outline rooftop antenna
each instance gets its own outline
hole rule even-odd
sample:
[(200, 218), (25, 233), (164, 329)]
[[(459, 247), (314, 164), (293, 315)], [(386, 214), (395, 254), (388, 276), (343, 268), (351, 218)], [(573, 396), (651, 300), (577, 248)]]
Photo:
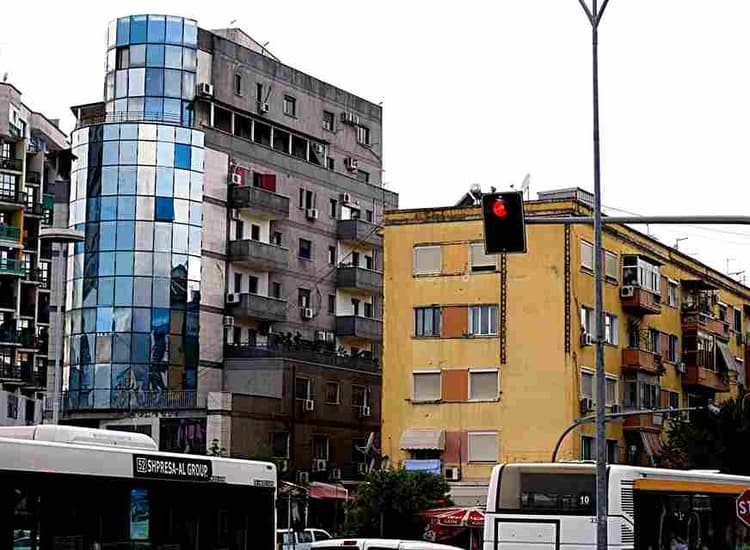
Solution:
[(726, 270), (727, 274), (730, 274), (730, 263), (736, 259), (733, 258), (726, 258)]
[(688, 240), (688, 237), (682, 237), (680, 238), (676, 238), (674, 248), (677, 250), (679, 250), (679, 244), (680, 242)]
[(475, 184), (471, 184), (469, 193), (472, 197), (475, 205), (479, 204), (482, 196), (482, 192), (481, 185), (477, 183), (473, 183)]
[(6, 82), (7, 82), (9, 75), (8, 71), (4, 72), (2, 81), (5, 83)]
[(527, 173), (524, 178), (521, 184), (521, 190), (522, 194), (526, 196), (526, 200), (530, 200), (530, 174)]
[(231, 29), (231, 26), (237, 22), (237, 19), (234, 19), (229, 22), (229, 26)]

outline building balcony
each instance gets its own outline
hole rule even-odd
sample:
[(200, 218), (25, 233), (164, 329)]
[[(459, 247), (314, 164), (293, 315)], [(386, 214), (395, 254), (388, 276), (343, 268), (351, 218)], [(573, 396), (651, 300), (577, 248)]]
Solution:
[(688, 309), (684, 309), (682, 316), (682, 329), (684, 333), (694, 333), (700, 330), (710, 332), (714, 334), (719, 338), (728, 341), (731, 335), (729, 323), (706, 313)]
[(5, 170), (17, 172), (23, 172), (23, 160), (21, 159), (0, 157), (0, 170)]
[(245, 240), (234, 240), (229, 243), (229, 251), (230, 261), (240, 264), (250, 269), (261, 271), (277, 271), (285, 269), (288, 265), (288, 250), (282, 247), (254, 240), (247, 239)]
[(634, 348), (624, 348), (622, 351), (622, 367), (623, 371), (638, 371), (655, 375), (659, 375), (663, 371), (662, 356), (647, 350)]
[(284, 219), (288, 218), (289, 214), (290, 201), (288, 197), (257, 187), (245, 185), (241, 186), (233, 184), (230, 188), (230, 207), (241, 209), (246, 209), (253, 213), (268, 217), (269, 215), (273, 219)]
[(382, 295), (383, 281), (382, 273), (364, 268), (352, 266), (338, 266), (336, 274), (336, 287), (345, 290), (358, 290), (377, 295)]
[(350, 315), (345, 316), (336, 316), (335, 332), (337, 336), (344, 337), (351, 337), (377, 341), (382, 341), (382, 321), (365, 317)]
[(27, 185), (32, 185), (37, 186), (41, 184), (41, 176), (40, 172), (27, 170), (26, 174), (25, 181)]
[(662, 413), (648, 413), (625, 417), (624, 419), (623, 426), (624, 430), (646, 431), (661, 432), (665, 419), (665, 415)]
[(362, 244), (364, 243), (378, 247), (382, 246), (382, 237), (377, 226), (361, 219), (351, 219), (347, 220), (339, 220), (337, 223), (337, 236), (339, 240), (346, 242), (354, 242)]
[(717, 371), (698, 365), (688, 363), (686, 367), (686, 371), (682, 378), (683, 387), (706, 391), (717, 392), (729, 392), (729, 387), (728, 378)]
[(287, 301), (285, 300), (249, 293), (244, 293), (240, 294), (227, 294), (227, 309), (230, 316), (258, 319), (268, 321), (283, 321), (287, 319)]
[(291, 341), (287, 343), (279, 341), (275, 342), (269, 341), (268, 345), (237, 344), (224, 346), (224, 359), (256, 359), (260, 360), (270, 358), (289, 359), (328, 366), (371, 372), (379, 372), (379, 362), (371, 357), (354, 357), (337, 353), (332, 350), (308, 341), (303, 340), (298, 343)]
[(20, 228), (15, 226), (4, 224), (0, 224), (0, 242), (10, 242), (18, 246), (20, 239), (21, 234), (20, 232)]
[(0, 367), (0, 382), (4, 384), (15, 384), (20, 385), (22, 382), (22, 370), (20, 365), (16, 365), (2, 364)]
[(69, 414), (73, 412), (98, 411), (144, 411), (167, 410), (188, 410), (205, 408), (206, 404), (205, 395), (200, 396), (196, 390), (176, 390), (150, 391), (107, 389), (79, 389), (64, 392), (62, 398), (62, 409), (64, 414)]
[(660, 296), (638, 286), (624, 286), (620, 288), (621, 304), (624, 310), (635, 315), (646, 315), (659, 314), (661, 311), (661, 298)]
[(11, 346), (16, 347), (21, 345), (21, 341), (20, 332), (12, 328), (2, 328), (0, 331), (0, 346)]
[(26, 273), (26, 269), (23, 261), (16, 259), (0, 258), (0, 276), (24, 276)]
[(34, 202), (25, 206), (24, 212), (25, 216), (37, 218), (41, 218), (44, 217), (45, 213), (42, 203)]
[(4, 189), (0, 191), (0, 208), (4, 208), (6, 210), (13, 209), (17, 209), (20, 207), (25, 207), (27, 204), (27, 194), (28, 193), (12, 189)]
[(46, 389), (47, 379), (47, 373), (45, 368), (35, 368), (30, 364), (20, 364), (22, 384), (23, 387), (30, 390), (42, 390)]

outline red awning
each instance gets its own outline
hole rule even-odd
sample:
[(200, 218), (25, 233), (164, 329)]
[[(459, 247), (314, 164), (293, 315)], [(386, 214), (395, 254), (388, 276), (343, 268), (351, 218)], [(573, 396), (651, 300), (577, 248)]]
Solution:
[(349, 498), (348, 492), (346, 488), (340, 485), (331, 484), (319, 482), (311, 482), (308, 487), (309, 491), (308, 496), (311, 498), (322, 499), (345, 500)]
[(466, 508), (455, 507), (451, 508), (444, 508), (428, 510), (422, 513), (424, 517), (430, 520), (430, 522), (449, 527), (471, 527), (480, 528), (484, 526), (484, 519), (485, 511), (480, 508), (472, 507)]

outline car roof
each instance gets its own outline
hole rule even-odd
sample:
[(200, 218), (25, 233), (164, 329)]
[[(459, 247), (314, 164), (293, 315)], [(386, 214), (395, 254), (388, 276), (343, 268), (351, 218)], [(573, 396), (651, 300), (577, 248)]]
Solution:
[[(316, 542), (312, 544), (312, 548), (344, 547), (351, 545), (370, 544), (382, 544), (395, 549), (404, 550), (461, 550), (456, 547), (433, 543), (425, 541), (415, 541), (396, 539), (358, 538), (346, 538), (344, 539), (333, 539), (326, 541)], [(350, 544), (345, 546), (343, 542), (347, 542)]]

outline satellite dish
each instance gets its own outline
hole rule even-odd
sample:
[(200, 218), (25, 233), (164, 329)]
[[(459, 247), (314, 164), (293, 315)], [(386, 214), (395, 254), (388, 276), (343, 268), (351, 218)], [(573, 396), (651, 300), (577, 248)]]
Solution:
[(476, 195), (481, 194), (481, 185), (476, 183), (475, 183), (471, 185), (470, 190), (473, 195)]

